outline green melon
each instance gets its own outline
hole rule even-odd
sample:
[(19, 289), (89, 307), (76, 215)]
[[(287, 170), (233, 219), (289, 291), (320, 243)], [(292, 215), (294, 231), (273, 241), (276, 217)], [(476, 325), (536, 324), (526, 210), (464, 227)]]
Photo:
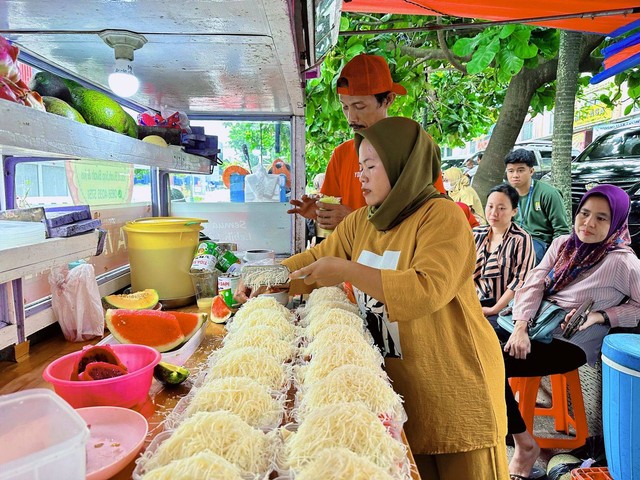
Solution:
[(108, 308), (134, 310), (151, 309), (156, 306), (159, 300), (159, 296), (157, 291), (153, 289), (148, 289), (128, 294), (110, 295), (103, 297), (103, 304)]
[(64, 101), (55, 97), (47, 96), (43, 96), (42, 98), (45, 108), (47, 112), (51, 113), (71, 119), (80, 123), (86, 123), (86, 122), (79, 112), (72, 107)]
[(203, 313), (189, 313), (185, 312), (169, 311), (168, 313), (174, 316), (180, 325), (180, 327), (184, 336), (184, 342), (188, 341), (198, 330), (202, 325), (208, 316)]
[(174, 315), (158, 310), (142, 310), (108, 309), (105, 316), (106, 323), (111, 333), (120, 343), (131, 344), (140, 344), (149, 346), (161, 352), (166, 352), (178, 346), (184, 342), (185, 338), (179, 322)]

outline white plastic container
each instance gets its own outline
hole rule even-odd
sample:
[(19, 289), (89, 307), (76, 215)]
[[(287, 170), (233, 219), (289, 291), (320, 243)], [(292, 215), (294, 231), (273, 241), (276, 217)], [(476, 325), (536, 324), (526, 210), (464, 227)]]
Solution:
[(86, 444), (89, 437), (89, 431), (84, 420), (60, 397), (50, 390), (44, 389), (31, 389), (0, 397), (0, 463), (0, 480), (47, 480), (51, 479), (84, 480), (86, 475)]

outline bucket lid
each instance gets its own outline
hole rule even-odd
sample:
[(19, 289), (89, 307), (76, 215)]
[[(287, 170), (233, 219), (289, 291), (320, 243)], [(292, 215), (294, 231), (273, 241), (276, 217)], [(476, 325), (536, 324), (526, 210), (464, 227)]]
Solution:
[(123, 228), (125, 231), (146, 232), (160, 233), (167, 232), (171, 232), (198, 231), (202, 230), (201, 223), (207, 223), (207, 219), (184, 217), (144, 217), (132, 221), (128, 221)]
[(618, 364), (631, 369), (640, 371), (640, 335), (636, 334), (622, 333), (617, 334), (612, 334), (605, 336), (602, 349), (602, 355)]

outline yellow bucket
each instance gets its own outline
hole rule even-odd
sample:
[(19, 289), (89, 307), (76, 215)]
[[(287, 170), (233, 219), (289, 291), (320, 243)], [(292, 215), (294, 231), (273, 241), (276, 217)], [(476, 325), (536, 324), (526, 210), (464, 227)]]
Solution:
[(125, 232), (130, 264), (132, 292), (151, 288), (157, 291), (162, 302), (171, 303), (171, 308), (195, 302), (193, 285), (189, 274), (195, 251), (199, 242), (199, 233), (202, 229), (201, 223), (208, 222), (204, 219), (179, 217), (146, 217), (127, 222), (123, 228)]

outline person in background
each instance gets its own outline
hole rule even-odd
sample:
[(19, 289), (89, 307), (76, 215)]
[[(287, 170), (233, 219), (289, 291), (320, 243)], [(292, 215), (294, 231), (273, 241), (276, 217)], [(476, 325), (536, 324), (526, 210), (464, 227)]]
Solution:
[(518, 212), (515, 218), (515, 222), (530, 234), (532, 238), (536, 255), (536, 263), (540, 262), (552, 240), (562, 235), (570, 234), (571, 230), (569, 221), (560, 192), (548, 183), (534, 180), (532, 176), (534, 172), (535, 156), (533, 152), (523, 149), (516, 149), (508, 154), (504, 160), (506, 167), (506, 174), (509, 184), (517, 190), (520, 196)]
[(524, 282), (527, 274), (535, 265), (535, 254), (531, 238), (527, 232), (513, 222), (513, 218), (517, 213), (519, 196), (516, 190), (508, 184), (501, 184), (490, 190), (486, 203), (485, 214), (488, 225), (473, 228), (476, 251), (476, 265), (473, 277), (477, 293), (482, 305), (483, 312), (495, 328), (497, 325), (496, 320), (498, 312), (507, 306)]
[[(368, 328), (385, 358), (385, 365), (394, 387), (403, 397), (408, 420), (404, 427), (422, 477), (431, 480), (455, 480), (476, 478), (485, 480), (508, 479), (503, 361), (497, 336), (483, 316), (472, 280), (475, 252), (471, 231), (460, 208), (432, 185), (439, 178), (440, 150), (425, 130), (415, 121), (400, 117), (382, 119), (371, 127), (356, 131), (355, 144), (359, 154), (361, 188), (368, 205), (345, 218), (330, 236), (317, 246), (283, 261), (291, 272), (290, 293), (297, 294), (310, 285), (323, 286), (351, 283)], [(248, 291), (240, 284), (235, 295), (240, 302), (246, 300)]]
[[(610, 185), (598, 185), (583, 196), (577, 210), (572, 233), (554, 239), (541, 263), (530, 272), (523, 286), (516, 292), (513, 307), (513, 315), (516, 325), (512, 335), (503, 331), (505, 368), (507, 377), (524, 377), (541, 376), (569, 372), (587, 363), (593, 366), (598, 358), (604, 337), (611, 327), (636, 327), (640, 318), (640, 261), (629, 247), (628, 217), (630, 208), (630, 197), (620, 188)], [(509, 466), (512, 478), (528, 478), (540, 451), (531, 433), (527, 431), (512, 392), (507, 383), (505, 390), (508, 416), (509, 433), (513, 434), (516, 449)], [(529, 323), (534, 317), (543, 299), (552, 301), (568, 312), (564, 322), (555, 332), (550, 344), (530, 340), (527, 332)], [(580, 305), (589, 300), (594, 302), (584, 323), (570, 339), (563, 338), (562, 331), (570, 317)]]
[[(404, 95), (408, 92), (401, 84), (394, 83), (386, 60), (382, 56), (361, 54), (353, 58), (344, 66), (337, 81), (337, 91), (343, 112), (351, 129), (356, 132), (370, 126), (387, 117), (389, 107), (393, 104), (397, 95)], [(293, 208), (286, 213), (301, 215), (307, 219), (316, 220), (319, 227), (332, 230), (351, 212), (366, 205), (356, 173), (358, 172), (358, 156), (352, 138), (334, 149), (327, 167), (325, 181), (320, 191), (322, 195), (342, 198), (340, 204), (319, 203), (317, 196), (304, 195), (301, 199), (290, 199)], [(441, 180), (437, 180), (441, 192), (444, 192)]]
[(443, 172), (444, 187), (451, 198), (456, 202), (460, 202), (464, 203), (470, 207), (474, 215), (478, 220), (480, 224), (486, 224), (483, 214), (483, 206), (477, 193), (469, 184), (469, 178), (464, 174), (460, 168), (452, 167)]
[(463, 172), (469, 179), (470, 183), (472, 182), (474, 176), (477, 171), (482, 155), (478, 155), (477, 160), (478, 164), (476, 164), (473, 156), (465, 161), (464, 166), (465, 168)]
[(471, 228), (473, 228), (479, 226), (480, 224), (476, 218), (472, 213), (470, 207), (464, 203), (460, 202), (456, 202), (456, 203), (463, 211)]

